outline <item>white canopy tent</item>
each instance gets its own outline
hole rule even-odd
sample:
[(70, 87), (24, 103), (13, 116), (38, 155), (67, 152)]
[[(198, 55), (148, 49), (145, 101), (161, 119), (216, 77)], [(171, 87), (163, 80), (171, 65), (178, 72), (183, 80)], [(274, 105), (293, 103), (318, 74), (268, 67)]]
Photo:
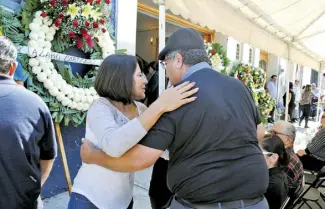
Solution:
[[(273, 54), (288, 59), (295, 63), (300, 64), (320, 71), (325, 55), (325, 30), (324, 26), (325, 14), (325, 0), (226, 0), (165, 0), (166, 11), (199, 25), (224, 34)], [(150, 5), (159, 4), (159, 0), (140, 0), (140, 2)]]

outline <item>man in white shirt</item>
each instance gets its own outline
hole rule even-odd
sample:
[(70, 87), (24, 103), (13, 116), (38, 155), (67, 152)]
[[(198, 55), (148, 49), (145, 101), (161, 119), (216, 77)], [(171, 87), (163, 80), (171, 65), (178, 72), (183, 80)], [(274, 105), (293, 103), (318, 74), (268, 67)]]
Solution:
[[(277, 87), (276, 80), (277, 82), (277, 77), (276, 75), (272, 75), (270, 80), (267, 85), (267, 89), (270, 95), (274, 100), (276, 103), (277, 97)], [(270, 113), (270, 118), (268, 120), (269, 123), (273, 123), (274, 121), (273, 116), (274, 118), (274, 114), (275, 106)]]
[(312, 83), (311, 85), (313, 94), (317, 97), (319, 96), (319, 89), (317, 88), (315, 83)]
[(301, 116), (299, 116), (299, 102), (301, 98), (301, 87), (300, 82), (299, 80), (295, 80), (295, 82), (293, 90), (295, 94), (295, 102), (296, 106), (294, 112), (293, 110), (293, 115), (292, 115), (295, 120), (299, 120), (297, 119)]

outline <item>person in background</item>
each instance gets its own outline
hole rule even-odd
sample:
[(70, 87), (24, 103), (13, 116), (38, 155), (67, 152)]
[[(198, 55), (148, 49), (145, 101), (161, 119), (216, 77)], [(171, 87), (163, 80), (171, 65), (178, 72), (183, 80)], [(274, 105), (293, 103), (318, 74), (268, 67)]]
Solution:
[(17, 60), (16, 60), (18, 64), (16, 70), (14, 74), (14, 78), (15, 82), (19, 85), (24, 86), (24, 83), (27, 77), (26, 73), (25, 73), (22, 65), (18, 57)]
[(325, 114), (323, 114), (321, 118), (321, 126), (319, 130), (313, 138), (308, 144), (305, 150), (298, 150), (297, 153), (303, 165), (304, 169), (315, 171), (319, 172), (324, 165), (325, 167)]
[(314, 82), (313, 84), (312, 82), (311, 86), (312, 92), (317, 98), (319, 95), (319, 90)]
[(0, 35), (0, 127), (1, 139), (0, 148), (0, 208), (16, 209), (25, 208), (31, 209), (42, 208), (42, 203), (39, 197), (41, 189), (49, 175), (55, 158), (57, 154), (56, 137), (55, 139), (54, 127), (49, 109), (39, 96), (21, 86), (16, 84), (13, 78), (14, 73), (17, 66), (17, 52), (15, 47), (11, 41)]
[(143, 71), (146, 76), (148, 82), (146, 86), (146, 90), (145, 94), (146, 96), (145, 100), (145, 104), (148, 106), (152, 104), (158, 97), (159, 95), (159, 83), (158, 66), (158, 62), (152, 61), (154, 62), (149, 63), (145, 69)]
[(292, 115), (293, 115), (293, 111), (295, 107), (295, 103), (296, 95), (294, 91), (293, 90), (293, 83), (291, 82), (289, 82), (289, 88), (288, 101), (287, 101), (288, 103), (286, 104), (286, 92), (283, 97), (283, 101), (284, 107), (288, 106), (288, 115), (290, 116), (289, 120), (292, 122), (294, 122), (294, 119)]
[(268, 202), (270, 209), (279, 209), (287, 197), (289, 189), (287, 177), (285, 173), (281, 168), (288, 165), (288, 155), (286, 151), (282, 140), (278, 136), (274, 135), (273, 137), (267, 138), (262, 141), (261, 146), (269, 171), (269, 183), (268, 188), (265, 194), (265, 196)]
[(296, 129), (293, 124), (282, 120), (276, 122), (270, 130), (270, 133), (277, 136), (282, 139), (284, 145), (289, 157), (289, 162), (287, 166), (282, 167), (282, 169), (286, 174), (288, 178), (289, 187), (292, 191), (294, 190), (302, 183), (304, 170), (302, 164), (300, 160), (294, 151), (293, 148), (294, 143), (296, 135)]
[(295, 109), (293, 110), (292, 117), (295, 123), (296, 122), (298, 121), (300, 116), (299, 107), (299, 103), (301, 96), (301, 91), (300, 82), (299, 80), (295, 80), (295, 84), (294, 85), (293, 90), (296, 96), (295, 99)]
[(198, 208), (218, 208), (250, 209), (268, 209), (268, 204), (263, 195), (268, 187), (268, 169), (257, 139), (264, 136), (264, 129), (259, 116), (259, 112), (250, 91), (245, 86), (241, 81), (217, 72), (211, 68), (209, 59), (205, 49), (204, 42), (199, 32), (189, 28), (182, 28), (171, 35), (166, 46), (160, 53), (159, 58), (166, 70), (172, 85), (187, 81), (196, 82), (196, 86), (200, 89), (196, 94), (197, 100), (182, 107), (175, 111), (164, 114), (140, 142), (119, 158), (110, 157), (85, 139), (81, 148), (81, 154), (83, 162), (102, 166), (106, 168), (120, 172), (132, 172), (145, 169), (153, 165), (165, 150), (169, 151), (169, 163), (167, 175), (168, 185), (174, 196), (166, 207), (173, 209)]
[[(272, 75), (271, 78), (272, 79), (268, 82), (267, 87), (269, 94), (274, 100), (276, 103), (277, 99), (277, 77), (276, 75)], [(274, 106), (271, 112), (270, 111), (270, 116), (268, 120), (269, 123), (274, 123), (274, 114), (275, 108)]]
[(306, 85), (304, 90), (303, 91), (301, 95), (300, 105), (301, 105), (302, 112), (303, 112), (301, 117), (300, 118), (299, 125), (300, 127), (303, 120), (304, 118), (305, 120), (305, 128), (309, 128), (308, 125), (309, 118), (311, 105), (312, 97), (313, 99), (314, 95), (311, 90), (311, 85)]

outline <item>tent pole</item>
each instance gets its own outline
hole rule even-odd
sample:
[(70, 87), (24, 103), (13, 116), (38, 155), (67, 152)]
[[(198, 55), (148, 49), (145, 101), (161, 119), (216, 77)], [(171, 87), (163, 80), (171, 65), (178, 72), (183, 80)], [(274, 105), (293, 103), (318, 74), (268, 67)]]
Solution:
[[(286, 92), (285, 109), (285, 121), (288, 121), (288, 105), (287, 105), (289, 102), (289, 71), (291, 67), (290, 54), (290, 44), (287, 44), (288, 56), (287, 68), (285, 72), (285, 78)], [(291, 115), (290, 118), (291, 120)]]
[(319, 110), (320, 104), (321, 89), (322, 75), (322, 62), (320, 62), (320, 64), (318, 74), (318, 84), (317, 88), (319, 88), (318, 100), (317, 107), (318, 107), (317, 109), (317, 113), (316, 113), (317, 115), (315, 119), (316, 122), (320, 120), (318, 119), (321, 117), (318, 117), (320, 113), (320, 108)]
[[(165, 0), (160, 0), (159, 3), (159, 48), (159, 53), (165, 46), (165, 17), (166, 13), (165, 9)], [(165, 89), (165, 70), (162, 65), (159, 65), (159, 94), (161, 94)]]

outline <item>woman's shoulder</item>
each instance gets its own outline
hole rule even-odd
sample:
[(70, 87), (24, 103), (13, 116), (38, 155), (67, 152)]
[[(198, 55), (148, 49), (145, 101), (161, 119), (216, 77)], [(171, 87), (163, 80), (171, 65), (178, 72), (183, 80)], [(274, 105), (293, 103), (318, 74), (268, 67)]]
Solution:
[(110, 113), (114, 112), (115, 110), (114, 106), (112, 105), (108, 99), (101, 97), (97, 99), (96, 99), (90, 106), (88, 110), (88, 116), (89, 114), (105, 112)]

